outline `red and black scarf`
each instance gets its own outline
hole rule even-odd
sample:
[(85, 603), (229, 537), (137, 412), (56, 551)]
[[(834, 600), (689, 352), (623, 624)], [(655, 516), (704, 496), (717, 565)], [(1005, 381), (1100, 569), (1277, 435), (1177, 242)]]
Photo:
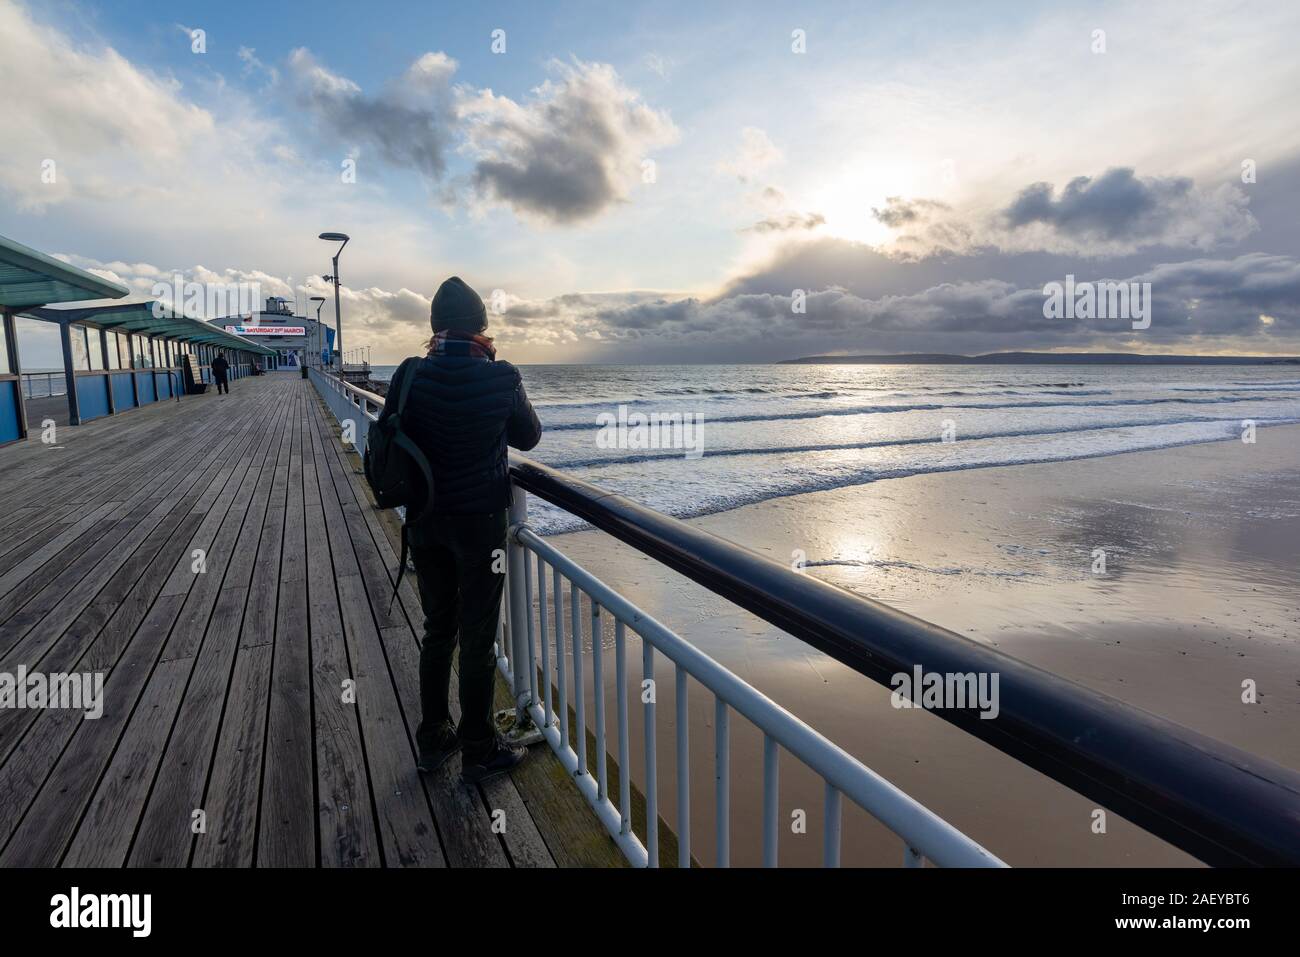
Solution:
[(495, 360), (495, 349), (492, 339), (483, 335), (455, 329), (448, 329), (436, 332), (431, 341), (428, 356), (465, 356)]

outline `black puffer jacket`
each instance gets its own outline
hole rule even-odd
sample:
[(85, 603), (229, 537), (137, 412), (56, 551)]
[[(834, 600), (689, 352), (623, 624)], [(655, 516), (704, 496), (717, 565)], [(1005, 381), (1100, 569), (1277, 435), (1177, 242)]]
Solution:
[[(461, 356), (439, 356), (406, 359), (391, 379), (394, 384), (400, 382), (408, 362), (420, 363), (403, 414), (403, 429), (428, 457), (434, 479), (433, 514), (486, 514), (508, 507), (511, 501), (507, 445), (526, 452), (538, 444), (542, 427), (527, 397), (518, 370), (508, 362)], [(388, 393), (388, 401), (396, 402), (396, 386)], [(389, 414), (387, 401), (382, 415)]]

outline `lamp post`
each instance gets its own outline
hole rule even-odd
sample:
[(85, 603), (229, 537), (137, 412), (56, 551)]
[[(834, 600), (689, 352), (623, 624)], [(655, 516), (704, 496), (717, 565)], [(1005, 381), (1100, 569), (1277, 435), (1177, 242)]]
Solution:
[(311, 296), (310, 301), (317, 303), (317, 309), (315, 333), (316, 333), (315, 360), (317, 363), (321, 362), (321, 353), (323, 350), (323, 343), (325, 339), (322, 334), (320, 316), (321, 310), (326, 300), (321, 296)]
[[(348, 235), (336, 232), (323, 232), (317, 237), (322, 240), (341, 243), (332, 258), (333, 275), (325, 278), (333, 283), (334, 289), (336, 312), (336, 333), (338, 350), (341, 354), (343, 344), (341, 323), (338, 262), (340, 254), (350, 239)], [(344, 372), (341, 368), (340, 373)]]

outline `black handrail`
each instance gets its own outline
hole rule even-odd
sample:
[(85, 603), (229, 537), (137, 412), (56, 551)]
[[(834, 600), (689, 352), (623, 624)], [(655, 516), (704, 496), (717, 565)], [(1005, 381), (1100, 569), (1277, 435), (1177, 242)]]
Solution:
[(572, 514), (887, 687), (892, 676), (922, 666), (927, 673), (998, 673), (999, 713), (995, 719), (983, 719), (975, 709), (934, 709), (938, 716), (1212, 866), (1300, 865), (1300, 774), (1032, 666), (962, 636), (787, 567), (729, 541), (512, 452), (511, 474), (518, 486)]

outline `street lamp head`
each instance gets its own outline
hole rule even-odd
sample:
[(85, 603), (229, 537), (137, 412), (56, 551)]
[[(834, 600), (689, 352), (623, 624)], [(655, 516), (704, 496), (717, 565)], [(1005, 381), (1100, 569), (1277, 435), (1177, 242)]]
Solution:
[(319, 296), (312, 296), (309, 301), (318, 302), (322, 302), (322, 303), (326, 301), (325, 297)]
[(337, 342), (337, 348), (341, 353), (343, 346), (343, 337), (340, 299), (339, 258), (350, 237), (346, 234), (337, 232), (324, 232), (318, 236), (322, 240), (338, 242), (342, 243), (334, 253), (332, 257), (334, 275), (325, 280), (333, 284), (335, 303), (335, 319)]

